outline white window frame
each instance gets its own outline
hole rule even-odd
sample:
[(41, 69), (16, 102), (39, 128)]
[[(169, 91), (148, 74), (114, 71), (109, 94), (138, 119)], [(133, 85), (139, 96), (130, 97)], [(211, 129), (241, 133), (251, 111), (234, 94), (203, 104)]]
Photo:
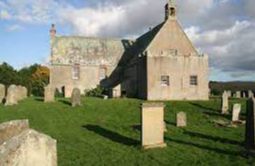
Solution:
[(198, 84), (198, 76), (196, 75), (191, 75), (190, 78), (190, 85), (193, 86), (197, 86)]
[(162, 87), (166, 87), (170, 86), (170, 76), (168, 75), (161, 75), (160, 80), (160, 82)]

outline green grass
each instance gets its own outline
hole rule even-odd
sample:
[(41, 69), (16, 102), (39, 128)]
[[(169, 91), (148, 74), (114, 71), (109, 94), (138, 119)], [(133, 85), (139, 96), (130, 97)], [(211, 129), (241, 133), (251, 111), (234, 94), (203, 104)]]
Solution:
[[(56, 103), (45, 104), (40, 99), (30, 98), (15, 106), (5, 107), (0, 104), (0, 122), (17, 119), (29, 119), (31, 128), (49, 135), (57, 140), (58, 158), (58, 164), (61, 166), (98, 165), (143, 165), (147, 166), (168, 165), (245, 165), (253, 165), (255, 161), (252, 157), (248, 157), (243, 146), (245, 128), (242, 125), (237, 128), (228, 128), (216, 126), (212, 121), (220, 119), (230, 121), (231, 115), (223, 117), (220, 113), (220, 99), (213, 99), (209, 101), (201, 102), (178, 101), (166, 102), (165, 115), (165, 119), (168, 131), (165, 135), (165, 141), (168, 147), (163, 149), (141, 150), (140, 143), (140, 131), (137, 126), (140, 124), (140, 104), (144, 101), (132, 99), (122, 99), (104, 100), (96, 98), (82, 98), (83, 106), (78, 108), (71, 108), (66, 99), (58, 99)], [(175, 127), (175, 119), (176, 113), (182, 111), (187, 112), (188, 127), (184, 128), (179, 128)], [(242, 103), (243, 110), (242, 114), (244, 117), (245, 109), (245, 100), (231, 100), (231, 103)]]

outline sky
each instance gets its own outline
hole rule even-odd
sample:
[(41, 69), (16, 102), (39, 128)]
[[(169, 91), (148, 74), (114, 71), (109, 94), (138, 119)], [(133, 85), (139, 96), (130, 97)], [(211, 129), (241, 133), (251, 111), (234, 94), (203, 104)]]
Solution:
[[(56, 24), (57, 32), (58, 35), (80, 35), (85, 36), (135, 39), (144, 33), (164, 20), (164, 6), (168, 0), (0, 0), (0, 63), (6, 62), (18, 69), (36, 63), (48, 65), (50, 50), (50, 43), (49, 30), (52, 23)], [(210, 80), (219, 81), (255, 81), (255, 12), (254, 8), (255, 4), (255, 0), (176, 0), (177, 6), (177, 14), (179, 22), (200, 53), (205, 53), (209, 55), (210, 73)]]

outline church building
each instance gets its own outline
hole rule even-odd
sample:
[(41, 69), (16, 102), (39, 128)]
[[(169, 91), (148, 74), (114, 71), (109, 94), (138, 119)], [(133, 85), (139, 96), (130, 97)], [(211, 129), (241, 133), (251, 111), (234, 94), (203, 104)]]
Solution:
[(57, 36), (54, 24), (50, 31), (51, 37), (50, 85), (55, 88), (63, 89), (66, 97), (70, 97), (73, 88), (78, 88), (83, 92), (95, 88), (99, 85), (110, 91), (113, 97), (119, 97), (123, 96), (148, 100), (208, 100), (209, 91), (208, 78), (208, 56), (204, 54), (199, 54), (183, 30), (177, 19), (177, 9), (174, 0), (169, 0), (165, 7), (165, 20), (135, 40), (118, 39), (75, 36)]

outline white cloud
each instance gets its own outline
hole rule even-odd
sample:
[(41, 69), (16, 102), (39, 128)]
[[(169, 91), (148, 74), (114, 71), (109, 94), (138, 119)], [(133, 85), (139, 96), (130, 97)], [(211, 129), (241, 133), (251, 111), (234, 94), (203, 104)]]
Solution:
[(5, 29), (9, 32), (18, 31), (23, 30), (23, 27), (17, 24), (13, 24), (15, 25), (12, 25), (6, 28), (8, 29)]

